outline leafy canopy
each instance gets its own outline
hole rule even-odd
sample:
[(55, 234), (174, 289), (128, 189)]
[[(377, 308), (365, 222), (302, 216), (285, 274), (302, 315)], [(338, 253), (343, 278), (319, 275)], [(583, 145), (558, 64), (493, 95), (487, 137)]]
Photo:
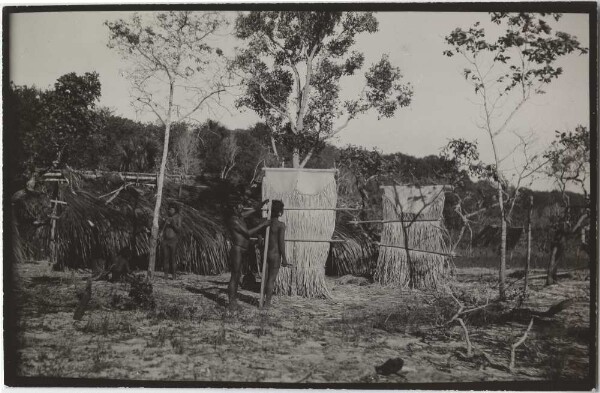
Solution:
[(352, 49), (358, 34), (377, 32), (378, 21), (371, 12), (307, 12), (275, 11), (265, 12), (255, 11), (238, 17), (236, 24), (236, 36), (246, 41), (244, 47), (238, 53), (233, 66), (242, 73), (246, 93), (237, 102), (237, 106), (251, 109), (264, 119), (275, 134), (289, 134), (287, 143), (302, 150), (306, 150), (343, 129), (351, 119), (371, 109), (375, 109), (380, 117), (392, 117), (397, 108), (409, 106), (412, 96), (411, 85), (399, 83), (402, 77), (399, 69), (391, 64), (386, 55), (366, 71), (363, 91), (355, 99), (342, 99), (340, 86), (342, 79), (354, 75), (363, 67), (364, 55)]
[(556, 131), (555, 139), (549, 149), (545, 152), (544, 156), (548, 161), (547, 171), (550, 176), (554, 177), (556, 182), (563, 192), (569, 184), (575, 185), (582, 190), (587, 199), (588, 194), (590, 163), (590, 131), (585, 127), (580, 125), (576, 127), (575, 131), (563, 132)]
[[(475, 93), (481, 93), (487, 83), (497, 85), (503, 95), (518, 86), (523, 95), (528, 95), (533, 87), (535, 93), (543, 93), (540, 87), (559, 77), (563, 71), (562, 67), (556, 65), (555, 61), (560, 57), (577, 51), (581, 54), (587, 53), (587, 48), (582, 47), (576, 37), (564, 32), (559, 31), (552, 34), (552, 27), (542, 18), (550, 16), (557, 22), (562, 14), (544, 14), (495, 12), (490, 14), (491, 22), (505, 29), (496, 39), (489, 39), (479, 21), (468, 29), (457, 28), (444, 38), (452, 48), (444, 51), (444, 55), (451, 57), (457, 54), (464, 56), (469, 62), (470, 67), (464, 69), (464, 77), (473, 84)], [(500, 74), (491, 74), (478, 66), (478, 58), (486, 53), (491, 54), (493, 63), (505, 65)], [(491, 75), (495, 80), (487, 79)]]
[[(120, 19), (113, 22), (104, 22), (109, 30), (109, 47), (115, 49), (125, 58), (132, 61), (133, 66), (127, 73), (133, 84), (134, 105), (141, 109), (151, 110), (164, 124), (170, 114), (181, 120), (190, 116), (222, 88), (222, 51), (213, 45), (211, 40), (216, 32), (228, 23), (222, 13), (214, 12), (170, 11), (141, 16), (137, 13), (129, 20)], [(177, 90), (168, 106), (162, 97), (169, 97), (169, 90)]]
[(16, 100), (15, 106), (20, 110), (15, 114), (18, 118), (17, 126), (20, 130), (24, 152), (24, 156), (30, 168), (51, 166), (62, 167), (66, 165), (78, 165), (83, 158), (79, 156), (80, 149), (90, 142), (91, 138), (102, 124), (95, 108), (101, 93), (101, 86), (98, 74), (94, 72), (82, 74), (69, 73), (58, 78), (53, 89), (45, 91), (11, 85), (12, 99)]

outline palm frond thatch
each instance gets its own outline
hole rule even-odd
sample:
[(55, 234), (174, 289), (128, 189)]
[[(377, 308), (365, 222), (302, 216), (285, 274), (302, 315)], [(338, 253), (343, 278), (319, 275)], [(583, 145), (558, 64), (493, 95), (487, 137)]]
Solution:
[[(154, 189), (131, 183), (125, 183), (122, 178), (109, 174), (86, 179), (74, 171), (67, 174), (69, 183), (61, 183), (59, 192), (66, 205), (60, 205), (55, 234), (58, 265), (73, 268), (92, 267), (93, 259), (98, 258), (110, 259), (124, 249), (130, 250), (134, 256), (143, 259), (149, 253), (149, 237), (154, 201)], [(163, 209), (170, 203), (174, 201), (179, 204), (182, 217), (182, 232), (176, 258), (180, 269), (200, 274), (218, 274), (227, 270), (228, 245), (220, 216), (216, 211), (208, 208), (200, 210), (195, 206), (203, 207), (196, 188), (190, 187), (183, 193), (186, 197), (182, 203), (177, 197), (182, 194), (181, 184), (167, 183)], [(39, 249), (47, 249), (49, 242), (51, 224), (35, 228), (36, 237), (32, 237), (32, 243), (45, 243), (37, 245)], [(44, 203), (49, 206), (49, 196), (44, 196)], [(45, 215), (48, 216), (52, 209), (46, 206)], [(165, 211), (161, 211), (161, 217), (164, 217)]]
[(334, 275), (345, 275), (350, 274), (356, 276), (372, 276), (376, 265), (378, 248), (373, 244), (372, 239), (358, 226), (345, 223), (349, 220), (341, 213), (334, 232), (334, 237), (345, 241), (345, 242), (332, 244), (331, 253), (331, 270)]

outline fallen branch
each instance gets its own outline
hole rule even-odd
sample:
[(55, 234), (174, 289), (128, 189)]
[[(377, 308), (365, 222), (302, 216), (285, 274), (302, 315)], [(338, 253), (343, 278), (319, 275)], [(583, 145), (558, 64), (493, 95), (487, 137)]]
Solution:
[(305, 381), (306, 380), (313, 374), (314, 370), (315, 369), (311, 369), (305, 376), (300, 379), (294, 382), (296, 383), (300, 383)]
[(515, 362), (515, 354), (517, 347), (521, 345), (525, 341), (527, 337), (529, 332), (533, 326), (534, 318), (532, 317), (530, 321), (529, 325), (522, 338), (516, 342), (516, 343), (511, 346), (511, 357), (510, 361), (509, 368), (511, 372), (514, 370)]
[(459, 306), (459, 310), (456, 313), (446, 324), (447, 325), (456, 320), (459, 316), (479, 310), (487, 307), (491, 304), (489, 302), (489, 297), (486, 298), (486, 303), (484, 304), (470, 309), (464, 310), (464, 305), (457, 299), (449, 288), (447, 288), (450, 295), (455, 301)]
[(502, 364), (497, 362), (490, 357), (487, 353), (482, 350), (480, 350), (481, 353), (486, 360), (490, 365), (491, 366), (499, 370), (510, 372), (511, 372), (510, 368)]
[(467, 343), (467, 356), (470, 357), (472, 356), (472, 345), (470, 341), (468, 330), (462, 318), (457, 318), (456, 320), (459, 322), (462, 327), (464, 331), (465, 337), (465, 339)]
[(111, 195), (111, 197), (104, 203), (107, 205), (111, 202), (118, 196), (121, 191), (134, 183), (127, 183), (114, 190), (107, 194), (100, 196), (100, 198), (102, 198)]
[(464, 304), (457, 299), (449, 288), (447, 288), (452, 298), (456, 301), (459, 306), (459, 310), (457, 312), (450, 320), (448, 324), (454, 321), (458, 321), (463, 329), (465, 335), (465, 339), (467, 344), (467, 357), (471, 358), (472, 354), (472, 345), (470, 341), (468, 330), (462, 318), (459, 318), (464, 309)]

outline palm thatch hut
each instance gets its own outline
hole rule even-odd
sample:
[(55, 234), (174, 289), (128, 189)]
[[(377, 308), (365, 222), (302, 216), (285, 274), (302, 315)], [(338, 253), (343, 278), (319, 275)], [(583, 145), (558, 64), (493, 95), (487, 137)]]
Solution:
[[(52, 211), (53, 217), (40, 217), (48, 222), (35, 230), (35, 236), (31, 236), (26, 243), (45, 250), (54, 248), (58, 267), (81, 268), (93, 268), (95, 260), (99, 258), (107, 261), (124, 250), (128, 250), (138, 268), (146, 269), (151, 221), (154, 203), (154, 188), (144, 174), (137, 174), (139, 181), (119, 173), (92, 174), (76, 171), (66, 171), (62, 177), (65, 181), (56, 181), (59, 177), (53, 176), (52, 184), (59, 188), (54, 197), (60, 199), (59, 209), (48, 207), (45, 212)], [(228, 245), (220, 214), (201, 207), (203, 200), (196, 187), (182, 184), (176, 181), (166, 181), (163, 210), (172, 202), (179, 204), (182, 220), (182, 232), (176, 257), (179, 269), (199, 274), (218, 274), (227, 270)], [(42, 182), (38, 200), (50, 202), (46, 185)]]
[(335, 176), (336, 170), (331, 169), (264, 168), (265, 174), (262, 184), (262, 199), (282, 200), (285, 206), (285, 211), (281, 219), (286, 225), (286, 252), (288, 260), (294, 267), (280, 269), (275, 288), (277, 293), (289, 295), (298, 295), (306, 297), (329, 297), (325, 281), (325, 267), (335, 226), (336, 217), (337, 191)]
[(445, 240), (445, 231), (442, 225), (442, 216), (444, 204), (444, 186), (436, 185), (432, 186), (383, 186), (383, 222), (379, 254), (375, 278), (380, 284), (423, 289), (439, 289), (444, 283), (450, 273), (449, 249)]

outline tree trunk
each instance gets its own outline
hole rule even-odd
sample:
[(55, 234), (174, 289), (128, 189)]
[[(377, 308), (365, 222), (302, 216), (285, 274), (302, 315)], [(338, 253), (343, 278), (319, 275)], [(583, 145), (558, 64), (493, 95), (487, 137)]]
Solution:
[(500, 256), (499, 283), (499, 296), (501, 300), (504, 300), (506, 297), (505, 280), (506, 282), (506, 251), (507, 229), (507, 224), (505, 214), (504, 204), (503, 200), (502, 187), (500, 183), (498, 183), (498, 194), (501, 218), (501, 233)]
[(557, 277), (557, 273), (558, 265), (562, 257), (565, 248), (566, 242), (566, 233), (563, 228), (559, 228), (556, 236), (553, 243), (551, 257), (548, 266), (546, 285), (550, 285), (554, 284)]
[(295, 168), (300, 168), (300, 162), (299, 153), (299, 149), (297, 148), (293, 148), (293, 154), (292, 167)]
[(533, 196), (530, 196), (529, 204), (528, 217), (528, 223), (527, 246), (527, 252), (525, 272), (524, 293), (526, 297), (528, 290), (529, 272), (531, 263), (531, 227), (533, 203)]
[(302, 167), (303, 169), (308, 162), (312, 156), (314, 152), (314, 147), (310, 149), (310, 150), (305, 157), (300, 165), (301, 169)]
[(162, 197), (165, 171), (167, 162), (171, 121), (171, 114), (173, 103), (173, 97), (174, 83), (170, 82), (169, 103), (167, 117), (165, 123), (165, 131), (163, 151), (159, 175), (157, 181), (157, 188), (156, 201), (153, 216), (149, 254), (149, 262), (147, 275), (150, 280), (155, 269), (156, 254), (159, 232), (159, 226), (160, 210), (162, 202)]
[(273, 134), (269, 134), (270, 138), (272, 150), (274, 155), (278, 162), (280, 159), (278, 152)]

